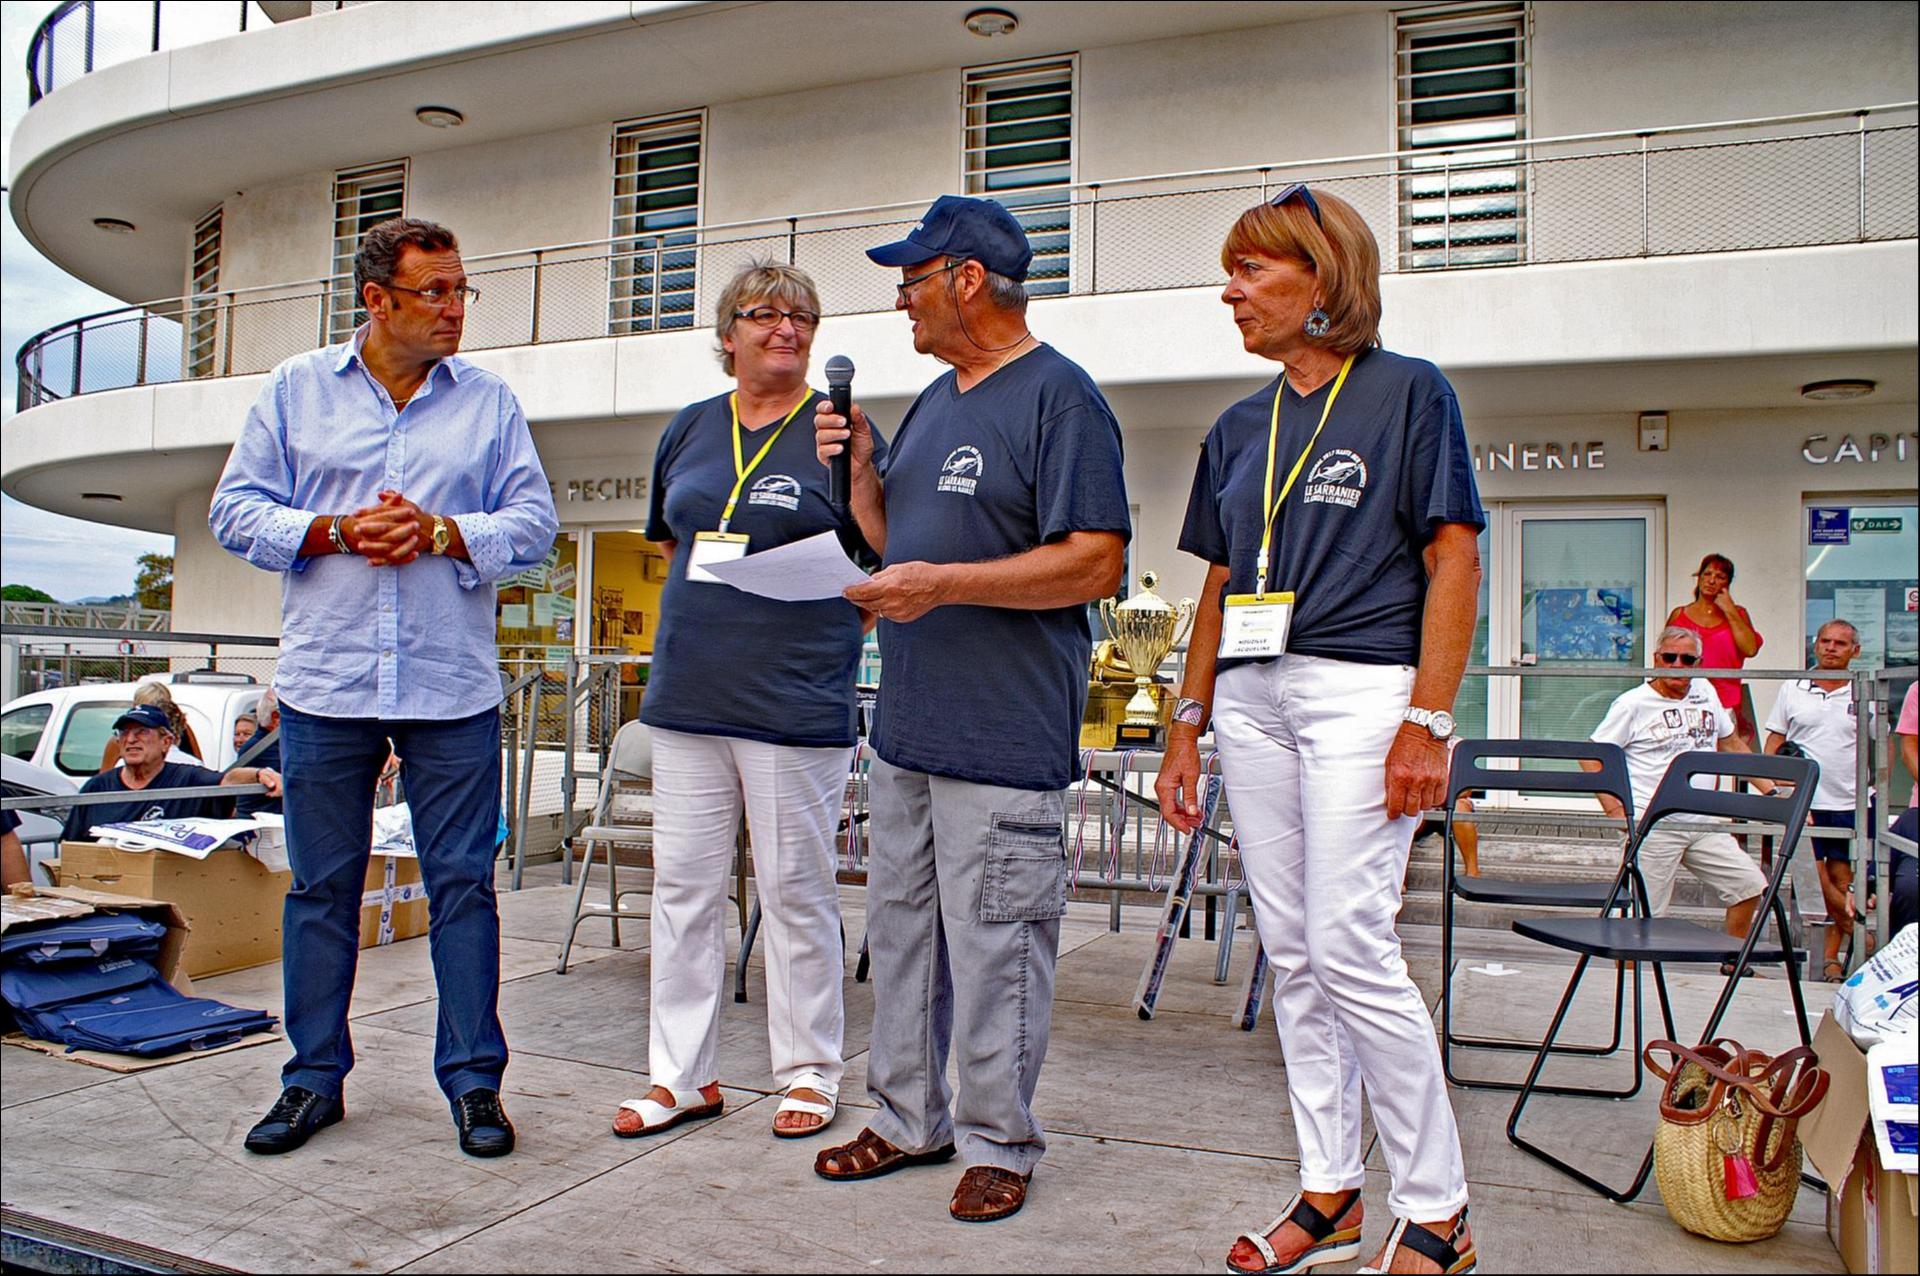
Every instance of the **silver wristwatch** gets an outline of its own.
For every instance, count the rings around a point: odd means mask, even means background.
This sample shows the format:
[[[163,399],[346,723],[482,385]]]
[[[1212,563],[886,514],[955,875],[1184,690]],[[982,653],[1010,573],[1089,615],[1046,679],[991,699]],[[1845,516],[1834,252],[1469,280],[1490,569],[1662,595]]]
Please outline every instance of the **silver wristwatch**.
[[[1196,699],[1183,697],[1178,700],[1171,716],[1172,721],[1179,722],[1199,728],[1203,725],[1207,712],[1207,704]]]
[[[1455,719],[1450,712],[1443,710],[1431,710],[1409,706],[1403,716],[1405,721],[1425,728],[1431,737],[1438,741],[1446,741],[1455,734]]]

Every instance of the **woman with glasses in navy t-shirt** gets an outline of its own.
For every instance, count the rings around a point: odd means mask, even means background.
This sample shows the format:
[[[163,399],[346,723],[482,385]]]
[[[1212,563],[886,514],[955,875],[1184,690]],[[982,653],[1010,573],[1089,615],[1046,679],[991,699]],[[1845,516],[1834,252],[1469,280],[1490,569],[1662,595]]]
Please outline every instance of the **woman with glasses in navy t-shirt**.
[[[856,738],[855,675],[866,622],[859,609],[842,599],[787,603],[745,593],[713,577],[705,565],[839,529],[812,439],[814,392],[805,379],[821,306],[812,280],[789,265],[751,264],[734,276],[718,299],[716,329],[722,366],[736,380],[736,390],[687,407],[669,425],[656,452],[646,533],[671,559],[641,718],[652,729],[654,886],[651,927],[650,1092],[620,1105],[613,1128],[622,1137],[650,1135],[723,1110],[715,1055],[726,958],[727,887],[743,808],[749,825],[767,961],[767,1013],[773,1076],[785,1095],[772,1122],[775,1136],[790,1138],[816,1134],[834,1119],[842,1071],[844,958],[835,869],[835,839]]]
[[[1409,847],[1421,811],[1442,802],[1453,704],[1475,623],[1478,571],[1476,535],[1484,523],[1455,394],[1433,365],[1379,349],[1379,250],[1365,222],[1346,201],[1296,184],[1240,216],[1223,246],[1224,294],[1247,350],[1284,365],[1280,377],[1218,418],[1199,459],[1180,546],[1210,563],[1191,638],[1186,677],[1157,787],[1167,819],[1185,832],[1199,822],[1197,740],[1211,715],[1259,935],[1274,972],[1274,1005],[1300,1150],[1300,1191],[1270,1225],[1240,1237],[1228,1257],[1228,1270],[1276,1274],[1349,1259],[1361,1253],[1362,1081],[1393,1179],[1388,1201],[1397,1220],[1367,1270],[1469,1271],[1474,1263],[1462,1155],[1427,1008],[1407,971],[1395,929]]]

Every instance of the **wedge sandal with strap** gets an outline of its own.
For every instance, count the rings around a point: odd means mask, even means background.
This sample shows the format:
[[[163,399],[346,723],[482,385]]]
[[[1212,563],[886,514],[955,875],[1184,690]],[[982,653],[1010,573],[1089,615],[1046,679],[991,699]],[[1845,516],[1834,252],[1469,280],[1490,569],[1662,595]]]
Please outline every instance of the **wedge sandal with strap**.
[[[864,1129],[851,1142],[824,1150],[816,1158],[814,1169],[820,1177],[833,1181],[853,1181],[881,1177],[909,1167],[938,1164],[951,1159],[956,1153],[955,1145],[950,1143],[926,1152],[916,1153],[905,1152],[869,1129]],[[846,1168],[835,1168],[836,1163]]]
[[[826,1083],[824,1078],[815,1073],[802,1076],[789,1086],[776,1110],[772,1132],[776,1138],[791,1139],[811,1137],[824,1131],[833,1121],[837,1113],[837,1088]],[[793,1129],[782,1128],[777,1123],[778,1117],[784,1114],[800,1114],[823,1118],[817,1124]],[[796,1098],[792,1092],[796,1090],[809,1090],[824,1096],[825,1102]]]
[[[1464,1252],[1457,1247],[1467,1228],[1467,1209],[1463,1207],[1446,1236],[1442,1236],[1419,1224],[1397,1218],[1381,1259],[1381,1267],[1365,1266],[1358,1271],[1376,1276],[1391,1271],[1397,1248],[1404,1246],[1436,1263],[1445,1276],[1462,1276],[1475,1270],[1477,1263],[1477,1252],[1469,1238]]]
[[[1271,1223],[1257,1233],[1249,1231],[1241,1234],[1237,1239],[1247,1241],[1259,1254],[1265,1264],[1259,1269],[1241,1268],[1228,1260],[1224,1270],[1237,1276],[1284,1276],[1320,1265],[1347,1261],[1359,1255],[1361,1228],[1358,1220],[1348,1227],[1341,1228],[1338,1221],[1353,1210],[1360,1197],[1359,1189],[1350,1189],[1346,1201],[1331,1219],[1298,1193]],[[1267,1237],[1288,1223],[1292,1223],[1308,1236],[1312,1244],[1293,1258],[1282,1262]]]
[[[654,1135],[691,1121],[720,1116],[724,1110],[724,1098],[710,1102],[698,1091],[680,1092],[667,1089],[673,1100],[671,1107],[650,1098],[630,1099],[622,1103],[616,1115],[613,1131],[620,1138],[636,1138]],[[623,1123],[620,1117],[628,1112],[638,1116],[640,1124]]]

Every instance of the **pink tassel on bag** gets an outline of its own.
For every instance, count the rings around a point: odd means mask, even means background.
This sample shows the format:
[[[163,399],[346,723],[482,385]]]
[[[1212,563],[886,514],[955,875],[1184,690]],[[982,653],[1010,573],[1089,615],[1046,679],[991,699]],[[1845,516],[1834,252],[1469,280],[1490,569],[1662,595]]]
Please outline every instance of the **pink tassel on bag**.
[[[1724,1187],[1726,1199],[1730,1201],[1746,1199],[1758,1195],[1759,1187],[1751,1162],[1744,1154],[1723,1154]]]

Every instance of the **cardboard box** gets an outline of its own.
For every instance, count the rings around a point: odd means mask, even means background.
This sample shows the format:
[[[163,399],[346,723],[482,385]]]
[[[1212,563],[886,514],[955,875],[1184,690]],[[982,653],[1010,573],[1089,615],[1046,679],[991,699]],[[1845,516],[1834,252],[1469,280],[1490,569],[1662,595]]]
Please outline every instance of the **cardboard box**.
[[[95,912],[129,912],[162,922],[168,930],[154,961],[155,968],[183,995],[195,996],[190,978],[181,962],[190,938],[190,926],[179,908],[171,903],[79,888],[17,888],[0,903],[0,933],[20,923],[88,915]],[[278,1031],[259,1032],[212,1050],[184,1052],[152,1059],[88,1050],[69,1051],[64,1045],[25,1036],[17,1031],[11,1013],[0,1003],[0,1015],[6,1034],[2,1039],[7,1044],[120,1073],[132,1073],[243,1048],[281,1037]]]
[[[203,977],[281,960],[283,900],[291,882],[290,871],[273,872],[239,848],[222,848],[200,860],[167,852],[129,851],[97,843],[63,842],[60,879],[62,886],[163,901],[177,906],[191,927],[183,961],[187,975]],[[427,931],[427,905],[416,859],[378,856],[371,861],[365,883],[360,932],[362,948],[415,937]]]
[[[1890,1171],[1883,1166],[1870,1121],[1868,1059],[1831,1014],[1824,1017],[1812,1045],[1831,1081],[1823,1103],[1800,1123],[1799,1135],[1808,1159],[1830,1186],[1827,1225],[1849,1273],[1913,1272],[1916,1268],[1917,1238],[1920,1234],[1920,1187],[1914,1175]]]
[[[129,851],[98,843],[63,842],[61,848],[61,886],[161,901],[177,906],[191,928],[182,964],[189,977],[205,977],[281,959],[281,919],[284,899],[292,874],[272,871],[239,848],[216,849],[203,860],[163,851]]]

